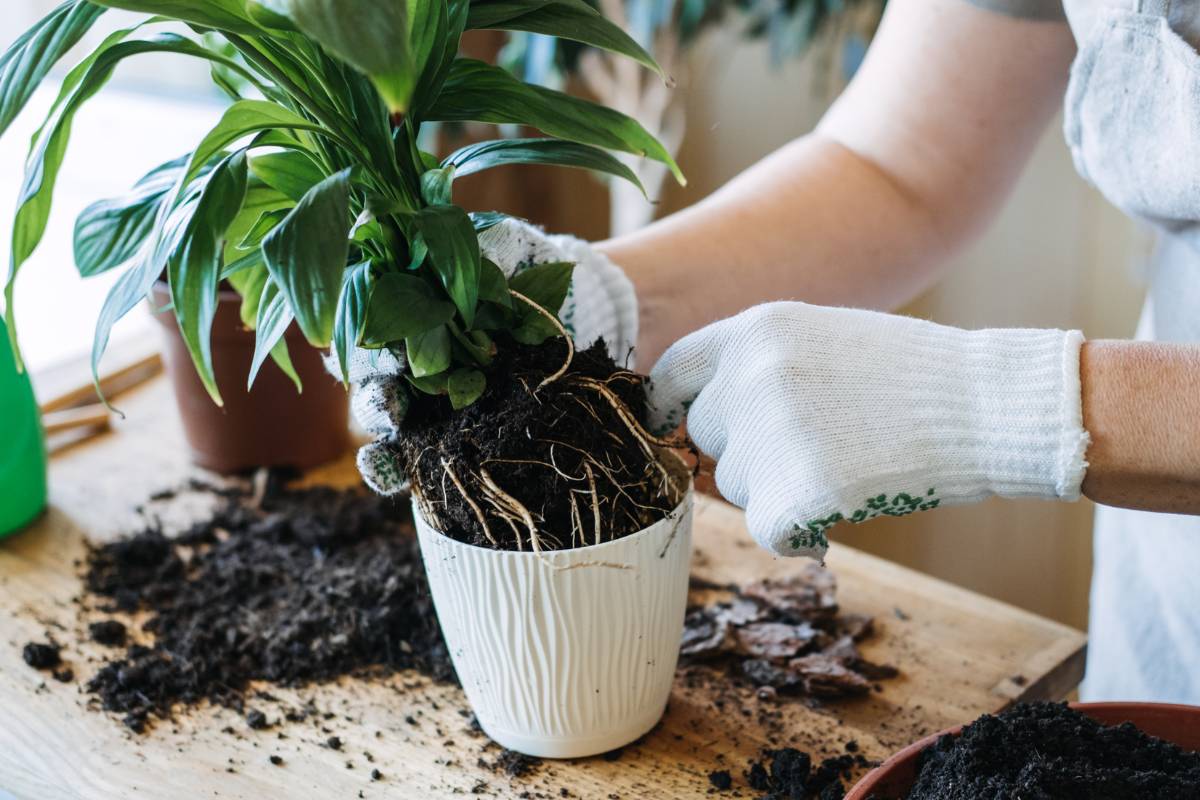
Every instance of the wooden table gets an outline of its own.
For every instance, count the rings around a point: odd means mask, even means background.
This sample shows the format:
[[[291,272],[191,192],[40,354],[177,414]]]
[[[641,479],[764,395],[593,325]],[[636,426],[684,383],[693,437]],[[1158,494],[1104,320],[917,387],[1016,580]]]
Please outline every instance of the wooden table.
[[[1081,679],[1086,637],[1077,631],[837,544],[829,555],[844,610],[874,615],[879,633],[862,647],[867,659],[898,666],[903,674],[866,698],[813,707],[797,700],[760,701],[751,693],[708,681],[679,680],[661,726],[614,761],[601,758],[544,764],[523,778],[511,778],[476,764],[495,757],[495,747],[467,729],[461,692],[409,673],[373,683],[354,680],[296,691],[271,691],[282,698],[311,699],[336,717],[320,724],[298,723],[267,731],[250,731],[239,716],[225,709],[194,709],[140,737],[129,734],[114,717],[90,709],[82,684],[95,670],[98,651],[78,642],[77,567],[85,538],[107,540],[138,525],[133,508],[157,489],[178,484],[191,473],[168,388],[161,379],[121,399],[128,416],[110,434],[57,451],[51,463],[51,509],[33,528],[0,544],[0,799],[10,793],[20,800],[246,798],[439,798],[475,794],[493,797],[578,797],[591,799],[688,798],[706,795],[710,770],[728,768],[747,798],[742,772],[763,746],[794,745],[821,757],[840,753],[854,739],[868,758],[881,758],[920,735],[999,709],[1015,700],[1061,698]],[[767,555],[748,538],[740,511],[714,499],[697,502],[694,573],[721,584],[788,574],[799,564]],[[56,633],[77,676],[74,683],[62,684],[22,663],[21,645]],[[353,482],[350,459],[311,476],[313,481]],[[779,715],[783,733],[759,725],[761,711]],[[340,752],[327,748],[321,724],[346,742]],[[384,773],[378,782],[369,777],[373,767]],[[269,756],[282,756],[283,766],[272,766]]]

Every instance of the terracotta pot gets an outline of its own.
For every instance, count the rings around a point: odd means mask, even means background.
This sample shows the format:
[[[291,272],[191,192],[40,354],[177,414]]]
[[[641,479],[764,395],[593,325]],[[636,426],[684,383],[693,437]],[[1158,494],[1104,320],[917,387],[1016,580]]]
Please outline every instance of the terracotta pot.
[[[195,370],[171,310],[154,313],[164,332],[164,357],[194,463],[220,473],[240,472],[262,466],[283,466],[305,469],[333,460],[345,452],[350,445],[348,399],[345,388],[325,370],[319,351],[308,344],[294,323],[286,334],[291,358],[304,387],[299,394],[291,380],[270,360],[262,366],[251,392],[245,390],[254,350],[254,334],[242,325],[239,314],[240,298],[234,291],[220,290],[211,336],[214,373],[225,407],[218,407],[209,396]],[[166,282],[158,282],[152,289],[154,309],[164,308],[171,302]]]
[[[1129,702],[1110,702],[1106,703],[1072,703],[1071,707],[1106,725],[1116,725],[1130,721],[1145,733],[1173,743],[1188,750],[1200,751],[1200,707],[1169,704]],[[845,796],[845,800],[866,800],[871,797],[886,798],[903,798],[911,789],[916,779],[920,754],[925,748],[931,746],[943,735],[956,735],[963,729],[960,725],[927,737],[899,751],[867,775]]]

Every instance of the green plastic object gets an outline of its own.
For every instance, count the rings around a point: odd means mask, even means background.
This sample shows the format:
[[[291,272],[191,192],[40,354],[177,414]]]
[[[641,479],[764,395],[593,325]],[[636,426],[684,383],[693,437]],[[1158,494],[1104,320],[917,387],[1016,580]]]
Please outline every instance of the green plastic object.
[[[47,504],[47,464],[44,438],[37,404],[27,374],[18,372],[7,338],[6,326],[0,320],[0,538],[20,530],[34,520]]]

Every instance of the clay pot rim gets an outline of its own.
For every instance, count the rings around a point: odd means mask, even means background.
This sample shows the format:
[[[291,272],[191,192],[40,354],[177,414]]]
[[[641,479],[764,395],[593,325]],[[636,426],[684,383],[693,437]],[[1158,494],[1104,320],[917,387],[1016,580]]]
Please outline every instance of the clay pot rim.
[[[845,795],[845,800],[864,800],[875,790],[880,787],[889,775],[902,766],[917,758],[920,753],[945,735],[957,736],[967,724],[965,723],[950,727],[921,739],[896,752],[858,781]],[[1140,716],[1139,712],[1147,712],[1165,715],[1176,715],[1182,719],[1193,718],[1200,724],[1200,706],[1182,704],[1129,701],[1108,701],[1104,702],[1071,702],[1068,707],[1086,714],[1090,711],[1101,713],[1126,714],[1135,718]]]

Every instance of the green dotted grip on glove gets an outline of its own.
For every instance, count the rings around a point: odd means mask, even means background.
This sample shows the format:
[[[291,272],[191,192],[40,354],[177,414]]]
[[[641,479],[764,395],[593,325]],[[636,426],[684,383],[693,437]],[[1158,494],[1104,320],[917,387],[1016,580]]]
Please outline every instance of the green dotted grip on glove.
[[[4,434],[0,439],[0,537],[16,532],[34,520],[45,506],[47,495],[46,474],[47,467],[44,440],[37,404],[27,375],[17,371],[11,351],[6,342],[7,336],[5,324],[0,322],[0,353],[0,418]]]

